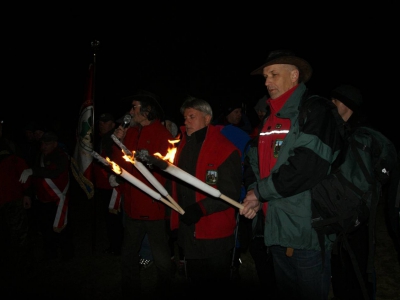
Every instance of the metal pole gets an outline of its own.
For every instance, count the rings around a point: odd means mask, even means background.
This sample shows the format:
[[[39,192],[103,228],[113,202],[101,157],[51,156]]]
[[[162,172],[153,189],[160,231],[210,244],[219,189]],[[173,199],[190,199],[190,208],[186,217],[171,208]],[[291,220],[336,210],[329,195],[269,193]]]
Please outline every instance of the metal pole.
[[[91,45],[93,52],[93,75],[92,92],[91,90],[92,96],[93,114],[91,128],[92,126],[92,141],[93,149],[94,151],[95,143],[96,130],[95,126],[96,122],[95,121],[95,97],[96,75],[96,57],[97,53],[100,43],[98,40],[92,40]],[[93,186],[94,190],[94,195],[91,200],[92,202],[92,248],[92,254],[94,254],[96,246],[97,223],[97,207],[96,203],[97,201],[96,188],[97,187]]]

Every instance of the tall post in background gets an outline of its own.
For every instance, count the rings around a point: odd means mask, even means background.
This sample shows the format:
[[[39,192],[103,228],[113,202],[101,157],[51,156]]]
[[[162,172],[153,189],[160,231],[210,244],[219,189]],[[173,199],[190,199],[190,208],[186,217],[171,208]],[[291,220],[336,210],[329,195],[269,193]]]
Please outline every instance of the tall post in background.
[[[84,100],[81,106],[77,129],[76,132],[76,142],[73,164],[73,174],[76,179],[88,198],[91,199],[94,194],[94,187],[92,181],[92,168],[93,158],[91,154],[94,149],[94,139],[95,135],[94,118],[94,100],[95,80],[96,54],[98,49],[99,43],[98,41],[93,41],[91,45],[93,50],[93,62],[89,64],[88,74],[86,82]]]
[[[94,151],[95,133],[95,93],[96,57],[99,45],[99,41],[95,40],[90,43],[93,51],[93,61],[89,65],[86,82],[84,99],[80,109],[80,113],[76,133],[76,144],[74,154],[71,160],[71,166],[72,172],[76,180],[85,193],[88,199],[92,200],[92,227],[91,233],[92,247],[92,253],[94,251],[96,240],[96,225],[97,221],[96,214],[96,205],[94,197],[94,188],[92,172],[93,159],[92,152]]]

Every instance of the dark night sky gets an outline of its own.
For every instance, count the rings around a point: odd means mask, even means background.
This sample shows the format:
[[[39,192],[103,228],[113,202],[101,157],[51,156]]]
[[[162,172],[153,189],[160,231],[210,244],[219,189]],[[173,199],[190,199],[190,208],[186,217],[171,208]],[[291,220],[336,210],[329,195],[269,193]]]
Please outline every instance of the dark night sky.
[[[398,97],[394,75],[398,61],[398,47],[394,37],[398,35],[388,14],[377,24],[376,19],[381,13],[374,8],[355,15],[349,12],[336,15],[321,11],[318,18],[314,15],[292,14],[276,11],[269,16],[266,8],[237,6],[219,10],[209,7],[195,8],[174,7],[162,8],[140,8],[136,6],[114,10],[101,8],[78,10],[71,8],[48,8],[41,13],[39,7],[32,8],[36,11],[32,14],[27,7],[23,13],[10,9],[9,26],[15,29],[5,32],[2,40],[5,51],[2,62],[3,82],[2,108],[0,114],[13,129],[32,119],[45,120],[51,124],[55,122],[73,134],[84,94],[85,78],[89,64],[94,59],[90,41],[98,40],[100,44],[96,57],[95,115],[110,109],[116,114],[121,114],[116,105],[137,88],[148,89],[158,94],[167,113],[178,117],[179,106],[185,96],[189,94],[201,97],[216,106],[225,95],[237,95],[247,102],[250,109],[265,92],[262,78],[248,74],[262,64],[270,50],[285,48],[291,49],[310,62],[314,70],[313,76],[307,85],[311,90],[323,95],[340,83],[353,84],[361,89],[374,125],[399,145],[398,125],[393,120],[397,115],[395,108]]]

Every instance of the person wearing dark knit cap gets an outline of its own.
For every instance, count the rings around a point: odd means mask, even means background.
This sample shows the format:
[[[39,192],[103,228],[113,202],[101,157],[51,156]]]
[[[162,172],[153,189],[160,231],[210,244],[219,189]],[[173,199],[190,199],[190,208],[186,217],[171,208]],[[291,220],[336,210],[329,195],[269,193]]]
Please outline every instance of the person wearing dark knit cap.
[[[355,257],[369,299],[376,299],[376,278],[375,269],[369,270],[368,266],[374,254],[369,241],[369,224],[361,224],[356,231],[349,236],[346,246],[342,240],[335,241],[335,247],[331,257],[331,280],[333,295],[338,299],[364,299],[363,287],[360,285],[358,276],[353,266],[353,261],[351,257]],[[352,145],[348,141],[352,139],[364,145],[366,149],[375,149],[370,137],[366,135],[365,130],[371,136],[381,140],[378,136],[382,134],[367,124],[367,117],[363,110],[363,98],[361,92],[357,87],[346,84],[342,84],[333,89],[330,93],[330,99],[336,106],[339,114],[342,118],[344,122],[344,130],[343,132],[346,143],[336,161],[339,166],[344,160],[355,159],[351,156],[346,154],[351,152],[345,150]],[[332,171],[337,168],[336,164],[332,164]],[[349,246],[353,253],[352,256],[349,251]],[[349,174],[353,174],[352,170],[348,170]],[[372,280],[368,279],[372,272]],[[376,184],[378,190],[380,185]],[[375,193],[380,194],[379,190]]]
[[[330,96],[332,101],[337,107],[339,113],[346,123],[350,117],[354,113],[352,112],[358,111],[361,106],[363,102],[362,95],[359,89],[353,86],[349,85],[340,85],[331,91]]]
[[[231,99],[231,97],[222,109],[222,113],[219,116],[213,123],[213,125],[227,125],[231,124],[241,129],[250,135],[252,128],[250,121],[247,116],[243,111],[243,102],[237,99]]]
[[[254,109],[258,117],[259,121],[259,123],[255,126],[254,126],[252,131],[250,135],[252,137],[250,138],[255,138],[258,134],[260,129],[262,129],[258,127],[262,126],[262,122],[267,112],[268,107],[266,102],[269,96],[265,95],[264,96],[260,98],[254,107]]]

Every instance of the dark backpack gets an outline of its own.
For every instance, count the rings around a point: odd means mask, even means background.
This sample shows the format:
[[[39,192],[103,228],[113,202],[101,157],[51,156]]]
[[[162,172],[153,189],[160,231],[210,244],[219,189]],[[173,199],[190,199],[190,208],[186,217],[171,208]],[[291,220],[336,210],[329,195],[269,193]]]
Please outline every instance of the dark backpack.
[[[347,143],[340,156],[342,160],[340,165],[332,170],[330,174],[311,189],[312,203],[312,226],[318,233],[321,249],[324,254],[324,240],[326,235],[336,234],[335,242],[342,241],[351,258],[356,275],[365,298],[368,299],[368,295],[356,258],[356,254],[352,251],[347,238],[361,227],[368,224],[369,238],[369,253],[367,271],[370,281],[372,281],[373,269],[375,222],[377,207],[381,194],[382,186],[389,181],[389,175],[396,162],[396,150],[392,142],[379,132],[367,127],[358,127],[348,138]]]
[[[326,105],[330,105],[340,133],[345,140],[344,145],[339,156],[336,160],[329,175],[322,179],[316,186],[311,189],[313,218],[312,225],[317,232],[327,235],[334,234],[338,236],[356,231],[360,224],[364,224],[370,220],[371,213],[375,213],[375,209],[379,199],[382,186],[389,181],[390,172],[396,164],[396,149],[391,141],[378,131],[368,127],[358,127],[345,137],[344,122],[334,105],[328,99],[314,95],[304,97],[300,109],[299,124],[301,129],[307,119],[307,115],[312,108],[312,103],[316,101],[325,101]]]
[[[314,229],[328,235],[335,233],[339,236],[355,231],[360,225],[368,222],[375,211],[379,199],[382,186],[388,182],[390,171],[396,164],[396,150],[393,144],[384,136],[379,132],[367,127],[359,127],[349,136],[346,148],[342,150],[342,163],[325,178],[311,190],[312,195],[313,215],[312,225]]]

